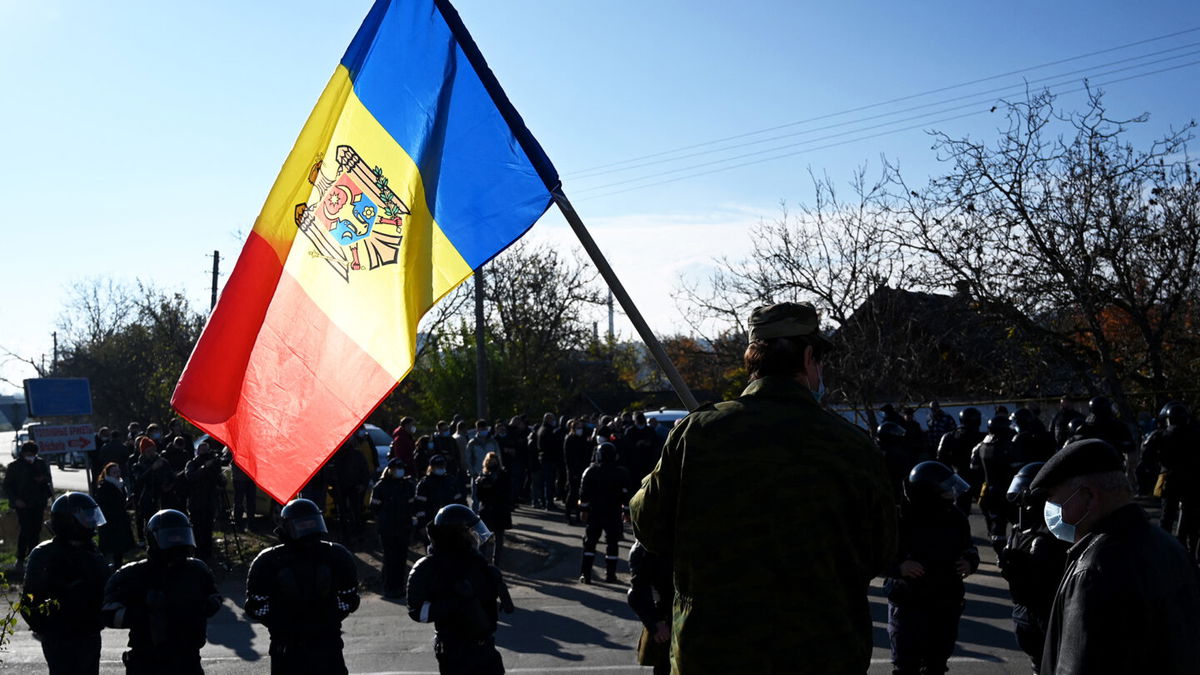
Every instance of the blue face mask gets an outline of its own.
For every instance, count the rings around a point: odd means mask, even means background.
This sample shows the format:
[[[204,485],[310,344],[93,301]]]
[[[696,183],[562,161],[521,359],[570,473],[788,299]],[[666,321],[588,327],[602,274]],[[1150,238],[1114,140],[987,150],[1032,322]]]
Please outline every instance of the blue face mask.
[[[1057,538],[1068,543],[1074,543],[1077,523],[1073,524],[1065,522],[1062,517],[1062,508],[1079,492],[1080,487],[1061,505],[1046,501],[1044,508],[1044,520],[1051,533]]]
[[[820,402],[826,393],[826,389],[825,384],[823,380],[823,373],[819,373],[818,389],[812,392],[814,397],[818,403]]]

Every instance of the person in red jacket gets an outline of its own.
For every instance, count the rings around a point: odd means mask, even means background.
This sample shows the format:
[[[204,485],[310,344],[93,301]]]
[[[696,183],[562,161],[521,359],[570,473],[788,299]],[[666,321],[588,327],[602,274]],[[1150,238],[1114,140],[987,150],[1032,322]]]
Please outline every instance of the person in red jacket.
[[[410,417],[406,417],[401,420],[399,426],[392,432],[392,440],[388,456],[389,461],[397,459],[403,461],[406,472],[410,475],[414,475],[414,466],[415,442],[417,426],[415,420]]]

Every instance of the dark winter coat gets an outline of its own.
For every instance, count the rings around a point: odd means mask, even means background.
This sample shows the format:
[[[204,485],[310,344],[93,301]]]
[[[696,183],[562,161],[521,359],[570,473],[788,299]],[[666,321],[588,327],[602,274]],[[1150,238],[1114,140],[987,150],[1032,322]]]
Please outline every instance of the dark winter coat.
[[[507,530],[512,528],[512,519],[511,486],[508,472],[503,470],[480,474],[475,480],[476,498],[480,504],[478,512],[485,525],[493,532]]]
[[[1068,550],[1068,563],[1051,612],[1042,663],[1042,675],[1124,675],[1132,673],[1153,673],[1157,675],[1193,675],[1200,672],[1200,577],[1189,555],[1172,535],[1150,523],[1142,509],[1132,503],[1106,516]]]

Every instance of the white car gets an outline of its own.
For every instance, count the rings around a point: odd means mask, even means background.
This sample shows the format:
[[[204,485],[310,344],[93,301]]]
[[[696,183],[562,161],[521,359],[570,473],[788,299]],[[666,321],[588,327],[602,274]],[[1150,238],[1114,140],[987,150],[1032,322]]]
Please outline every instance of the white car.
[[[657,420],[659,424],[664,426],[668,429],[672,428],[676,422],[690,414],[687,410],[661,408],[657,410],[649,410],[642,412],[648,421],[652,418]]]

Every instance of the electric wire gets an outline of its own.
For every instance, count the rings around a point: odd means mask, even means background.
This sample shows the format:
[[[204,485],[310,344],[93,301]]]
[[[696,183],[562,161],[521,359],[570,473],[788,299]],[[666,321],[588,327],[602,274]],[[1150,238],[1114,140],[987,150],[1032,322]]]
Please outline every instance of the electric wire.
[[[636,169],[682,161],[687,159],[714,154],[846,126],[964,100],[988,96],[987,102],[991,102],[1004,93],[1015,93],[1021,89],[1051,80],[1074,79],[1076,75],[1087,73],[1094,78],[1196,55],[1199,51],[1193,51],[1101,72],[1092,72],[1094,68],[1101,68],[1139,60],[1186,48],[1200,47],[1200,41],[1164,50],[1096,65],[1092,67],[1078,69],[1023,82],[958,96],[946,99],[807,129],[742,143],[711,148],[673,157],[655,159],[618,168],[595,172],[587,175],[572,174],[568,176],[580,181],[587,181],[602,176],[632,171]],[[922,115],[936,115],[982,103],[982,99],[967,104],[929,112]],[[919,115],[889,122],[898,123],[918,118]],[[1057,86],[1064,83],[1059,82],[1048,86]],[[599,189],[610,185],[586,189]],[[828,137],[813,140],[824,140]]]
[[[581,174],[676,153],[779,130],[813,122],[871,109],[968,86],[992,80],[1028,72],[1142,45],[1200,31],[1200,26],[1178,31],[1040,64],[912,94],[770,127],[639,156],[615,162],[588,167],[565,176],[576,177]]]
[[[637,185],[603,193],[584,196],[579,201],[589,201],[624,193],[673,183],[689,179],[727,171],[816,151],[837,147],[875,138],[965,118],[990,112],[989,110],[978,110],[898,129],[893,129],[820,146],[757,159],[739,164],[707,170],[663,180]],[[1200,59],[1189,62],[1094,84],[1094,86],[1106,86],[1176,70],[1200,64]],[[1074,89],[1056,92],[1061,95],[1084,91],[1086,87],[1082,86]],[[636,182],[636,180],[652,180],[663,173],[644,177],[626,182]]]

